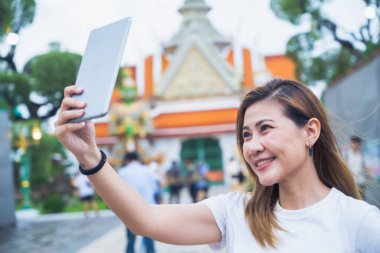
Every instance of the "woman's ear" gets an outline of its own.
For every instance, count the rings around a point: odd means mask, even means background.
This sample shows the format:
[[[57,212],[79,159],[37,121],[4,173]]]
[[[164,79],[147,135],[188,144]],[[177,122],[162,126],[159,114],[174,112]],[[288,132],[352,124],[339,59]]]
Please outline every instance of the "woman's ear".
[[[305,126],[305,130],[307,135],[307,142],[306,144],[307,146],[311,144],[312,145],[318,140],[320,133],[321,128],[320,121],[316,118],[311,118],[307,123]]]

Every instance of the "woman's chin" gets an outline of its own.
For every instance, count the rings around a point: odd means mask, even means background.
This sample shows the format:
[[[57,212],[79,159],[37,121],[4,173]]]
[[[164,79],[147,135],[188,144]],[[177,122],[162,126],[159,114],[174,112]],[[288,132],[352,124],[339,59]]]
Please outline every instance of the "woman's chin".
[[[273,178],[260,178],[259,176],[259,181],[261,185],[266,186],[271,186],[277,183],[279,183]]]

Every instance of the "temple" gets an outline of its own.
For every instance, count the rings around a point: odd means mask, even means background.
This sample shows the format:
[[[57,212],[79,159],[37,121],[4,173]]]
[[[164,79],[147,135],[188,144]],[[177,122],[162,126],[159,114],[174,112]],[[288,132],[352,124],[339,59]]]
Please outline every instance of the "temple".
[[[244,93],[253,87],[261,85],[273,77],[280,77],[294,79],[295,67],[291,60],[282,55],[263,56],[258,52],[245,48],[233,51],[232,41],[222,35],[212,24],[206,16],[211,9],[204,0],[185,0],[179,11],[183,18],[179,29],[163,47],[161,59],[161,76],[155,81],[153,70],[154,56],[148,56],[145,60],[144,70],[145,79],[143,95],[132,101],[128,101],[128,94],[136,94],[136,67],[122,67],[122,73],[126,73],[121,86],[115,89],[110,116],[101,121],[96,122],[97,141],[99,145],[107,148],[113,157],[120,157],[122,152],[129,149],[137,149],[141,152],[152,156],[159,154],[164,156],[163,166],[168,166],[174,160],[183,163],[187,161],[195,162],[199,161],[206,162],[210,168],[210,180],[218,182],[223,182],[225,165],[231,157],[238,158],[235,136],[235,123],[238,106]],[[235,54],[241,54],[242,64],[235,64]]]

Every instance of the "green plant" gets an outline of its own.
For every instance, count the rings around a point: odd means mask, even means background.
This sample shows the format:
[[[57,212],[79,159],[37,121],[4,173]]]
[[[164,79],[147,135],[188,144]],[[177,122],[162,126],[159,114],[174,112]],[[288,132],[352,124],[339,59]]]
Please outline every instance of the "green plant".
[[[83,205],[79,198],[80,197],[74,196],[69,199],[67,204],[64,209],[64,212],[79,212],[83,211]],[[100,211],[101,210],[107,210],[108,208],[108,207],[104,201],[99,197],[95,197],[95,200]]]
[[[48,196],[43,200],[42,205],[44,214],[45,213],[58,213],[63,211],[65,207],[65,202],[63,197],[57,194],[53,194]]]

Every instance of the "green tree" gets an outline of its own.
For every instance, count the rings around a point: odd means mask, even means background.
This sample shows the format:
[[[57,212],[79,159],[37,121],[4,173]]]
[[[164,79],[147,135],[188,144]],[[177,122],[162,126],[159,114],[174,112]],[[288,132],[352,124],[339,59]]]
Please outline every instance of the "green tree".
[[[29,112],[31,118],[46,119],[56,114],[57,111],[63,98],[63,88],[69,84],[74,84],[77,72],[79,68],[81,60],[81,56],[75,53],[56,51],[55,50],[45,54],[37,56],[28,61],[23,72],[29,76],[29,85],[30,89],[29,94],[32,92],[39,97],[39,102],[33,101],[30,95],[24,102]],[[40,112],[43,107],[43,113]]]
[[[41,139],[32,138],[34,128],[40,128],[38,120],[23,120],[14,123],[12,129],[12,136],[14,136],[12,143],[15,156],[14,166],[15,170],[15,185],[19,186],[20,178],[19,171],[23,161],[20,156],[27,155],[28,157],[29,172],[32,191],[33,199],[38,201],[52,193],[66,194],[71,192],[71,186],[68,177],[64,172],[67,167],[72,164],[68,161],[67,155],[63,146],[54,135],[43,133]],[[22,140],[23,138],[26,142],[22,145]]]
[[[8,35],[8,31],[17,34],[24,28],[33,22],[35,14],[35,0],[2,0],[0,3],[0,42],[4,40],[4,37]],[[14,57],[17,45],[11,45],[7,53],[0,52],[0,64],[4,65],[5,69],[9,69],[13,71],[17,71],[16,65],[14,62]]]
[[[51,52],[37,56],[28,61],[24,68],[23,72],[8,71],[0,72],[0,96],[11,109],[12,107],[11,117],[13,120],[22,119],[37,119],[44,120],[56,114],[60,106],[61,101],[63,97],[63,89],[68,84],[73,84],[80,64],[81,59],[80,55],[68,52],[52,51]],[[25,112],[23,115],[21,111]]]
[[[50,52],[33,58],[26,65],[23,70],[18,70],[14,61],[14,57],[17,45],[9,45],[1,47],[0,56],[0,106],[9,108],[10,114],[11,120],[39,119],[44,120],[54,115],[58,109],[63,96],[63,87],[70,83],[74,83],[75,78],[81,59],[80,55],[59,51],[59,44],[56,43]],[[11,32],[17,34],[28,25],[32,23],[35,15],[35,0],[3,0],[0,4],[0,43],[4,43],[7,35]]]
[[[271,8],[277,17],[284,19],[295,25],[308,25],[308,30],[295,35],[288,41],[286,54],[296,63],[296,74],[299,79],[308,84],[312,85],[320,81],[330,84],[335,78],[344,73],[351,67],[359,61],[370,55],[376,50],[380,48],[379,26],[380,16],[376,15],[373,19],[366,19],[359,29],[347,31],[338,25],[333,18],[327,15],[324,7],[331,1],[321,0],[271,0]],[[378,14],[380,11],[380,0],[356,0],[363,2],[363,6],[372,7]],[[358,15],[363,15],[363,9],[357,9]]]
[[[11,2],[13,1],[7,0],[9,1],[4,0],[2,1],[0,1],[0,11],[1,15],[0,16],[0,39],[6,32],[7,28],[11,23],[12,18],[11,11]]]
[[[17,45],[17,44],[13,45],[9,45],[0,47],[0,106],[3,108],[11,108],[27,95],[27,79],[25,75],[17,73],[16,65],[14,61],[14,57]],[[35,11],[35,0],[2,0],[0,3],[0,45],[5,43],[7,35],[11,32],[17,34],[25,27],[33,22]],[[17,95],[13,100],[7,99],[10,90],[12,90],[12,94]],[[9,115],[17,115],[17,111],[15,111]],[[3,73],[7,71],[7,74]],[[8,83],[5,86],[4,83]]]
[[[65,163],[66,158],[66,154],[64,148],[55,136],[48,134],[44,134],[41,139],[38,145],[31,145],[29,148],[31,159],[31,179],[30,179],[32,187],[37,187],[51,180],[55,177],[60,175],[64,173],[64,169],[69,165]],[[59,159],[55,158],[58,157]]]

